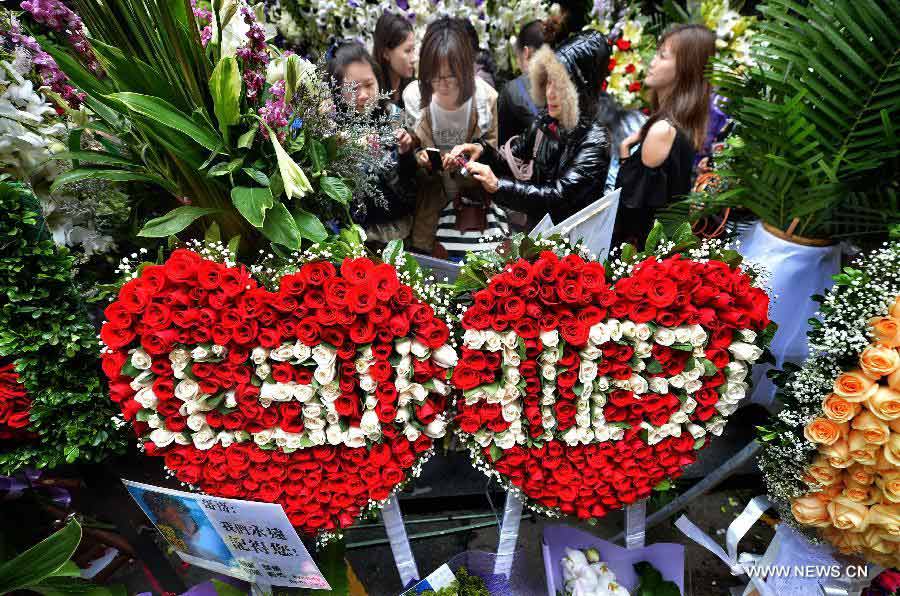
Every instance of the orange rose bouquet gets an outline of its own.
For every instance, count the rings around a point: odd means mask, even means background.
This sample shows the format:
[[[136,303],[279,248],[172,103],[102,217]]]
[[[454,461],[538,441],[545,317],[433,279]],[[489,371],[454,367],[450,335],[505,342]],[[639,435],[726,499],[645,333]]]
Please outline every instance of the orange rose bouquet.
[[[854,554],[885,567],[900,567],[900,243],[894,243],[864,257],[835,277],[835,286],[826,296],[818,298],[822,305],[809,335],[810,357],[799,367],[790,365],[775,375],[784,407],[771,424],[761,430],[765,448],[759,460],[771,495],[784,507],[782,518],[832,544],[844,554]]]

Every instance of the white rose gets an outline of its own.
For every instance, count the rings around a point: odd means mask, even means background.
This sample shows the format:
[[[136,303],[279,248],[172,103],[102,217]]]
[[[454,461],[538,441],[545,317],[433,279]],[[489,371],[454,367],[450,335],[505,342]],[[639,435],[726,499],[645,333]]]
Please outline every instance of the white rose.
[[[556,379],[557,375],[556,369],[554,365],[546,364],[541,369],[541,373],[543,377],[548,380],[552,380]]]
[[[659,394],[664,394],[668,393],[668,380],[664,377],[651,377],[648,382],[649,389],[654,393]]]
[[[502,409],[502,413],[503,419],[507,422],[511,422],[519,418],[521,414],[521,411],[519,407],[516,403],[509,403],[504,405]]]
[[[412,402],[412,394],[408,392],[403,392],[398,394],[397,407],[403,407],[407,405]]]
[[[500,448],[505,450],[512,448],[515,444],[515,438],[514,434],[507,431],[499,433],[494,436],[494,443]]]
[[[424,432],[425,435],[432,439],[439,438],[445,435],[447,422],[440,416],[438,416],[430,423],[425,427]]]
[[[609,440],[614,441],[621,441],[624,437],[625,429],[621,427],[606,427],[609,428]]]
[[[597,377],[598,369],[596,362],[586,360],[582,360],[579,369],[579,381],[586,385],[591,383]]]
[[[733,361],[725,366],[725,373],[729,382],[739,382],[744,380],[748,373],[748,367],[743,362],[737,361]]]
[[[482,347],[486,339],[485,335],[482,331],[474,329],[468,329],[464,332],[463,339],[463,345],[474,350],[480,350]]]
[[[546,364],[554,364],[558,361],[559,357],[559,353],[557,349],[553,349],[546,351],[542,352],[538,359],[541,363]]]
[[[302,385],[296,384],[291,386],[292,394],[297,401],[304,403],[310,400],[315,394],[315,389],[310,385]]]
[[[216,437],[216,441],[220,443],[225,448],[229,447],[234,441],[234,434],[230,432],[226,431],[220,431]]]
[[[334,364],[336,357],[336,351],[333,349],[323,344],[320,344],[312,348],[312,357],[318,367],[325,367]]]
[[[610,319],[606,321],[605,325],[611,340],[616,341],[620,340],[622,337],[622,324],[619,320],[615,319]]]
[[[652,329],[645,323],[641,323],[636,325],[634,336],[642,342],[645,342],[651,338],[653,334]]]
[[[681,436],[682,429],[680,424],[676,424],[671,422],[668,422],[660,427],[660,431],[664,436],[679,437]]]
[[[411,355],[402,356],[395,369],[397,379],[412,379],[414,370],[413,363],[413,359]]]
[[[321,416],[323,409],[321,405],[317,403],[311,403],[303,406],[302,410],[305,418],[315,419]]]
[[[445,344],[432,352],[432,361],[442,368],[447,368],[456,366],[458,359],[458,355],[451,345]]]
[[[608,328],[602,321],[593,325],[589,330],[589,340],[592,345],[599,346],[609,341],[610,341],[610,333]]]
[[[648,389],[649,389],[647,380],[643,377],[638,375],[631,375],[633,376],[629,379],[631,384],[631,389],[634,393],[638,394],[642,394],[647,393]]]
[[[503,388],[503,394],[501,397],[500,401],[505,404],[516,400],[520,396],[520,391],[516,385],[510,384],[506,384]]]
[[[417,340],[413,340],[411,347],[411,352],[413,356],[420,359],[424,359],[430,354],[430,349],[424,344]]]
[[[696,409],[697,403],[692,397],[688,397],[681,405],[681,410],[689,414],[693,412]]]
[[[293,345],[289,343],[284,343],[269,353],[269,358],[278,362],[286,362],[290,360],[294,357]]]
[[[377,388],[377,383],[372,377],[367,374],[359,376],[359,381],[360,387],[364,392],[369,393],[374,392]]]
[[[607,398],[606,394],[602,393],[598,393],[591,396],[591,403],[597,406],[605,406],[607,402]]]
[[[336,411],[331,409],[331,407],[326,406],[327,410],[325,420],[327,424],[338,424],[340,420],[340,417]],[[333,407],[333,404],[330,405]]]
[[[373,433],[380,430],[380,422],[376,412],[371,409],[367,409],[362,415],[360,421],[360,427],[366,434]]]
[[[513,366],[503,368],[503,379],[508,383],[514,385],[518,383],[521,379],[521,377],[519,369]]]
[[[675,338],[677,343],[689,343],[691,338],[691,331],[689,327],[684,326],[680,326],[675,329]]]
[[[594,361],[598,361],[602,356],[602,351],[599,347],[589,344],[585,348],[580,351],[579,354],[583,359]]]
[[[542,397],[540,401],[541,405],[551,405],[555,404],[556,400],[555,393],[546,394],[542,395]]]
[[[308,438],[310,442],[314,445],[322,445],[326,444],[327,439],[324,430],[320,429],[316,429],[308,433]]]
[[[196,346],[191,352],[191,356],[194,360],[199,361],[203,361],[207,359],[211,356],[211,352],[206,348],[202,346]]]
[[[636,324],[629,320],[627,320],[622,323],[621,328],[623,337],[629,339],[633,339],[636,334]]]
[[[150,368],[152,364],[152,358],[143,349],[139,348],[131,354],[131,366],[140,370],[146,370]]]
[[[320,366],[317,367],[313,374],[314,379],[321,385],[325,385],[334,380],[336,373],[336,367],[334,361],[330,365]]]
[[[211,348],[212,353],[214,357],[219,358],[224,358],[227,353],[227,349],[225,346],[214,344]]]
[[[579,441],[583,444],[588,444],[592,442],[594,438],[594,433],[592,429],[587,426],[583,426],[578,429]]]
[[[654,334],[654,339],[655,343],[665,346],[670,346],[674,343],[676,339],[675,332],[668,328],[660,327]]]
[[[746,383],[740,382],[729,382],[725,391],[724,397],[729,400],[738,401],[745,398],[748,387]]]
[[[368,394],[364,401],[364,408],[368,410],[374,410],[378,403],[378,399],[374,395]]]
[[[568,446],[573,446],[579,443],[579,435],[577,427],[571,427],[563,434],[562,439]]]
[[[519,354],[516,350],[504,348],[503,353],[503,365],[507,366],[518,367],[521,363],[521,358]]]
[[[502,350],[503,346],[502,340],[498,333],[490,332],[485,343],[485,347],[487,351],[494,352]]]
[[[186,378],[185,371],[188,365],[189,364],[172,364],[173,377],[180,380]]]
[[[693,325],[690,327],[691,331],[691,339],[690,341],[691,345],[697,347],[705,345],[708,339],[708,335],[705,329],[699,325]]]
[[[610,440],[610,428],[604,425],[599,425],[594,428],[594,437],[597,442],[605,442]]]
[[[146,370],[141,372],[133,379],[129,385],[134,391],[138,391],[141,387],[152,387],[155,376],[150,370]]]
[[[698,391],[703,388],[703,381],[697,379],[687,381],[684,385],[684,390],[688,393],[694,393]]]
[[[197,382],[191,379],[183,379],[175,387],[174,393],[176,397],[184,401],[193,400],[199,393],[199,386]]]
[[[331,445],[338,445],[344,443],[344,433],[340,426],[336,424],[330,424],[326,429],[326,438],[327,442]]]
[[[549,430],[556,426],[556,420],[552,413],[547,414],[545,413],[542,417],[542,427]]]
[[[251,439],[251,435],[248,431],[238,430],[233,433],[235,441],[240,443]]]
[[[300,433],[290,433],[286,434],[284,447],[288,449],[297,449],[301,448],[303,441],[304,435]],[[309,438],[307,435],[307,439]]]
[[[583,386],[582,391],[581,399],[586,401],[590,398],[593,393],[593,385],[594,384],[590,383]]]
[[[409,407],[399,407],[396,413],[395,422],[400,423],[404,423],[411,419],[411,412]]]
[[[275,433],[274,429],[266,429],[253,434],[253,439],[254,443],[260,446],[266,445],[272,441],[274,437]]]
[[[720,400],[720,401],[716,403],[715,408],[718,411],[724,416],[730,416],[736,411],[738,407],[737,403]]]
[[[610,381],[609,377],[605,376],[599,376],[595,381],[596,388],[600,391],[605,391],[609,389],[610,385]]]
[[[264,380],[270,376],[271,372],[271,366],[266,362],[257,366],[255,370],[255,374],[259,379]]]
[[[148,416],[147,421],[148,426],[152,429],[160,428],[163,424],[162,418],[157,414],[155,413]]]
[[[545,331],[540,334],[540,339],[544,346],[550,348],[554,348],[558,345],[559,341],[559,335],[558,330],[554,329],[549,331]]]
[[[514,331],[510,330],[503,334],[502,339],[503,344],[505,348],[512,349],[516,349],[518,346],[518,336]]]
[[[722,417],[716,416],[706,423],[706,428],[707,432],[715,436],[720,436],[724,429],[726,423],[726,419]]]
[[[192,435],[191,438],[194,447],[200,450],[207,450],[213,447],[217,441],[217,434],[208,426],[204,426],[202,429]]]
[[[177,348],[169,353],[169,359],[173,366],[179,366],[183,369],[190,361],[190,353],[186,349],[182,348]]]
[[[493,433],[481,427],[475,434],[473,438],[481,447],[485,447],[489,445],[493,439]]]
[[[339,398],[342,394],[338,381],[333,380],[329,383],[322,386],[318,389],[322,402],[333,402]],[[314,393],[315,391],[312,386],[309,386]]]
[[[689,417],[685,412],[681,411],[677,411],[670,416],[670,422],[674,424],[684,424],[689,421]]]
[[[158,399],[151,387],[143,387],[135,394],[134,398],[144,409],[155,409],[158,403]]]
[[[250,353],[250,360],[258,366],[264,362],[269,359],[269,350],[261,346],[256,346]]]
[[[422,433],[415,427],[411,425],[407,425],[404,430],[404,434],[409,441],[413,442],[417,440]]]
[[[753,362],[759,359],[763,355],[763,350],[757,346],[742,342],[735,342],[728,347],[728,349],[734,356],[737,359],[749,362]]]
[[[268,399],[277,402],[287,402],[292,400],[294,396],[294,386],[290,384],[280,383],[263,383],[260,388],[260,397]]]
[[[234,390],[230,390],[225,393],[225,398],[224,403],[226,408],[233,408],[237,406],[236,396]]]
[[[432,380],[434,387],[434,392],[439,395],[446,396],[450,394],[452,390],[452,387],[439,379],[436,378]]]
[[[644,341],[638,341],[634,349],[634,355],[640,359],[644,359],[649,358],[652,354],[652,344],[648,342]]]
[[[581,428],[585,428],[590,426],[591,419],[589,411],[585,411],[576,414],[575,419],[575,426]]]
[[[169,445],[174,441],[177,434],[162,428],[157,428],[150,433],[150,439],[157,447],[165,447]]]
[[[206,417],[201,414],[193,414],[187,418],[186,422],[188,427],[193,431],[198,432],[206,425]]]
[[[292,347],[292,354],[294,359],[301,363],[310,358],[312,351],[310,347],[298,340]]]
[[[687,380],[682,373],[679,373],[671,377],[670,377],[668,381],[671,386],[679,389],[684,387]]]
[[[756,343],[757,337],[756,332],[750,329],[746,329],[740,330],[738,332],[739,337],[745,342],[752,344]]]

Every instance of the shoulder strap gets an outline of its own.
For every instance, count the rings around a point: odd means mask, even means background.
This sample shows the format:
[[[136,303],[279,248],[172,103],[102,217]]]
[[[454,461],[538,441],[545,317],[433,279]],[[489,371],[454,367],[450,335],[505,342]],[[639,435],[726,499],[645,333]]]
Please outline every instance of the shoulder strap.
[[[534,115],[537,116],[539,111],[532,98],[531,97],[523,79],[520,77],[516,78],[516,82],[526,100],[529,111]]]

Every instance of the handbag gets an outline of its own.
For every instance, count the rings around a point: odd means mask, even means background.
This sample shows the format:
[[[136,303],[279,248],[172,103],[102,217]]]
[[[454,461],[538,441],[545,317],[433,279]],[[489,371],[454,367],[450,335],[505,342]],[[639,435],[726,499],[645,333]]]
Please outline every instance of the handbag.
[[[513,155],[512,148],[512,143],[518,136],[511,137],[499,151],[501,156],[506,162],[514,178],[520,181],[527,181],[531,180],[533,172],[533,164],[540,145],[543,139],[543,131],[537,127],[532,154],[532,159],[527,161],[521,159]]]

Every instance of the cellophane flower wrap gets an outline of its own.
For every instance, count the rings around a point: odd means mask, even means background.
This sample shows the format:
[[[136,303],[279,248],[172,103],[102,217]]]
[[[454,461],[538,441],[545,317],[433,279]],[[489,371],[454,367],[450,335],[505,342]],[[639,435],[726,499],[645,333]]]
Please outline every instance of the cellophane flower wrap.
[[[103,368],[109,378],[111,396],[132,424],[147,455],[163,456],[166,468],[180,481],[212,495],[280,503],[294,526],[304,534],[325,540],[336,536],[361,515],[377,509],[412,476],[416,476],[446,427],[447,376],[457,357],[450,343],[446,304],[435,307],[426,303],[428,292],[412,260],[395,244],[387,248],[385,262],[377,263],[365,256],[361,244],[338,239],[274,266],[258,265],[249,269],[230,261],[230,253],[221,245],[194,245],[174,251],[163,264],[142,264],[105,312]]]
[[[900,369],[900,243],[895,242],[863,256],[835,278],[835,285],[821,300],[820,310],[809,334],[810,356],[801,366],[789,365],[775,375],[783,408],[761,432],[765,448],[759,460],[769,491],[782,508],[782,517],[811,536],[823,538],[845,554],[855,554],[888,568],[900,566]]]
[[[554,236],[547,239],[514,238],[505,254],[479,254],[468,258],[455,287],[464,300],[460,308],[460,358],[450,380],[462,393],[456,404],[457,434],[470,451],[476,466],[522,497],[527,506],[546,515],[571,515],[590,520],[649,496],[655,487],[663,489],[697,458],[697,451],[722,432],[726,421],[749,391],[749,367],[762,358],[774,330],[767,316],[769,297],[756,284],[757,274],[739,266],[740,256],[716,243],[699,243],[683,225],[669,241],[657,224],[643,254],[627,245],[612,262],[602,263],[584,249]]]

